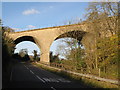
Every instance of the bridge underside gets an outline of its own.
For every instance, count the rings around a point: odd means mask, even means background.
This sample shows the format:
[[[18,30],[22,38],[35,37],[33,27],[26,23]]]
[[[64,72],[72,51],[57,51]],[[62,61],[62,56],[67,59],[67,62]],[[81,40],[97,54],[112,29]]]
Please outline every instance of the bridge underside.
[[[16,44],[17,44],[23,41],[30,41],[34,43],[35,43],[35,41],[33,37],[29,36],[25,36],[18,38],[13,42]]]
[[[81,41],[83,36],[87,33],[86,32],[78,31],[70,31],[72,32],[68,32],[63,34],[59,36],[54,40],[56,40],[60,38],[69,37],[77,39],[79,41]]]

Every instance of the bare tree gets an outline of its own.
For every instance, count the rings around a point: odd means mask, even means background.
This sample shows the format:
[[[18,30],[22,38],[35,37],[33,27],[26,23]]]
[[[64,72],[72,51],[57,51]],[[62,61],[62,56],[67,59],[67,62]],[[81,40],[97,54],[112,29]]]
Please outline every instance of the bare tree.
[[[98,27],[100,32],[102,31],[103,32],[106,34],[105,30],[106,31],[107,31],[108,34],[108,30],[111,34],[112,35],[117,34],[118,16],[117,18],[118,14],[118,3],[116,2],[93,2],[91,3],[90,1],[88,8],[85,10],[87,10],[86,19],[88,21],[92,21],[95,25],[95,21],[99,24],[93,26],[97,26]]]

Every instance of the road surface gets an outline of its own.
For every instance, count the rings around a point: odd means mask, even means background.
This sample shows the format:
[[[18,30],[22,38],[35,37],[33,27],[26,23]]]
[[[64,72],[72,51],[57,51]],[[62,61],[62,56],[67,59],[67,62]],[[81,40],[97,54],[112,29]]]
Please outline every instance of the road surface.
[[[20,62],[16,64],[13,68],[11,72],[10,81],[10,85],[9,83],[8,88],[50,88],[52,90],[57,90],[57,88],[85,88],[87,87],[75,81],[69,80],[67,79],[50,72],[32,65],[33,64],[22,62]]]

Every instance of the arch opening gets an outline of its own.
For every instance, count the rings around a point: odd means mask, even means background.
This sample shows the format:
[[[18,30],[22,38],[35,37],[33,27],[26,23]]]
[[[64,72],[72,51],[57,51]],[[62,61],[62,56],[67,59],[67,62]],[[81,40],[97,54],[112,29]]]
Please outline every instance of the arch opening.
[[[81,69],[82,67],[86,67],[85,61],[83,60],[85,56],[85,48],[83,43],[82,45],[82,40],[84,36],[86,33],[87,32],[77,31],[70,31],[72,32],[68,32],[61,35],[56,38],[55,40],[52,44],[50,50],[50,59],[51,65],[53,65],[57,63],[58,64],[59,64],[58,66],[62,64],[63,65],[65,66],[59,66],[61,67],[65,67],[67,66],[73,68],[74,71],[77,68]],[[55,43],[57,43],[56,45],[55,47]]]
[[[83,44],[78,42],[81,42],[73,38],[67,37],[63,37],[65,38],[60,38],[54,41],[51,46],[50,48],[50,52],[52,52],[53,56],[59,55],[60,59],[66,59],[66,56],[64,54],[68,54],[70,51],[74,49],[81,48],[79,49],[84,49],[86,48],[82,45]],[[67,52],[68,52],[68,53],[67,53]]]
[[[15,48],[13,57],[17,59],[19,59],[19,61],[40,61],[40,53],[41,53],[40,49],[36,43],[33,37],[29,36],[25,36],[18,38],[14,41],[15,45]]]
[[[56,67],[66,69],[64,70],[69,70],[78,72],[83,73],[91,73],[91,71],[92,69],[97,70],[96,66],[97,66],[96,52],[96,45],[95,38],[96,40],[95,34],[87,32],[81,31],[73,31],[64,33],[63,34],[58,36],[55,40],[57,41],[58,39],[67,37],[74,38],[73,41],[75,40],[76,44],[75,44],[72,45],[70,42],[68,43],[73,46],[73,48],[68,51],[68,56],[67,54],[68,58],[66,59],[67,58],[63,59],[59,59],[59,57],[57,61],[56,59],[57,62],[51,61],[51,65]],[[65,49],[64,47],[63,49],[56,50],[56,51],[60,52],[58,51]],[[52,55],[52,54],[51,52],[50,55],[50,59]],[[77,45],[76,46],[76,48],[74,48],[74,46],[73,45]],[[57,56],[58,58],[59,54],[58,52]]]

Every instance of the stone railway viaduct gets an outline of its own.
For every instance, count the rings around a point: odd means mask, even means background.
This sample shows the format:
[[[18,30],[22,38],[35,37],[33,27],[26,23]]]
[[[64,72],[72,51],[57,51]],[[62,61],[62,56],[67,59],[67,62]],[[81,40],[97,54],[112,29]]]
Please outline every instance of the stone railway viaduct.
[[[95,44],[94,45],[95,41],[95,36],[94,31],[92,31],[89,27],[87,23],[82,23],[80,24],[67,25],[61,26],[52,27],[37,29],[24,31],[16,32],[9,33],[9,35],[8,36],[13,39],[15,44],[17,44],[23,41],[31,41],[35,43],[40,49],[41,53],[40,62],[42,63],[46,63],[47,65],[50,61],[49,55],[50,49],[50,47],[53,42],[54,41],[60,38],[69,37],[75,38],[76,39],[81,43],[84,45],[86,51],[87,50],[92,50]],[[92,41],[92,45],[91,43]]]

